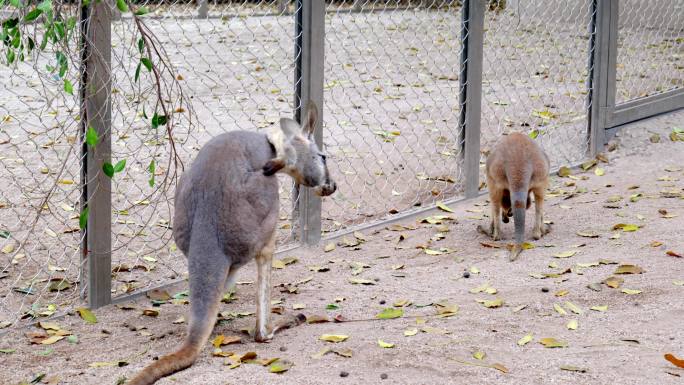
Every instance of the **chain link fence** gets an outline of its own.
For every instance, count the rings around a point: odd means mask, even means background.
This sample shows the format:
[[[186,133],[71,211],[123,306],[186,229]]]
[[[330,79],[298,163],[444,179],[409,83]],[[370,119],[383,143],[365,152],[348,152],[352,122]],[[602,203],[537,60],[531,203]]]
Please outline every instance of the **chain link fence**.
[[[684,87],[684,0],[657,0],[646,2],[635,0],[625,0],[620,3],[618,33],[617,74],[617,87],[616,100],[618,104],[662,93]]]
[[[111,139],[111,165],[126,163],[106,180],[88,142],[83,116],[107,115],[107,110],[83,111],[81,104],[83,65],[91,54],[104,61],[103,51],[84,51],[79,30],[80,4],[51,3],[73,31],[56,44],[10,63],[7,48],[14,38],[5,21],[26,13],[9,4],[1,7],[4,47],[0,78],[0,319],[0,328],[72,308],[97,282],[86,267],[93,260],[89,241],[100,236],[93,218],[82,221],[85,205],[96,211],[91,185],[111,202],[111,216],[100,213],[110,226],[111,242],[99,245],[109,251],[100,281],[107,280],[105,300],[185,278],[185,259],[172,242],[174,181],[206,142],[222,132],[239,129],[263,131],[299,110],[302,86],[319,87],[322,96],[323,142],[339,192],[324,200],[320,212],[323,235],[334,235],[434,206],[438,202],[461,198],[483,187],[477,177],[488,150],[501,135],[513,131],[527,132],[543,145],[555,166],[580,163],[590,154],[589,141],[595,122],[590,122],[597,96],[611,86],[592,82],[601,63],[593,63],[603,46],[595,43],[602,19],[596,10],[612,0],[543,1],[539,0],[402,1],[398,0],[329,1],[320,12],[317,32],[302,18],[304,6],[312,7],[313,1],[207,1],[128,3],[132,10],[147,9],[144,17],[122,12],[111,1],[111,71],[102,75],[112,83],[106,103],[111,104],[111,128],[99,133]],[[620,0],[616,94],[621,102],[682,87],[681,56],[684,42],[682,1],[647,3]],[[294,187],[290,179],[281,176],[281,209],[277,237],[281,248],[300,244]],[[323,84],[317,85],[302,77],[303,44],[318,39],[326,55],[308,58],[323,71]],[[162,106],[174,120],[172,125],[151,119]],[[41,37],[40,23],[24,27]]]

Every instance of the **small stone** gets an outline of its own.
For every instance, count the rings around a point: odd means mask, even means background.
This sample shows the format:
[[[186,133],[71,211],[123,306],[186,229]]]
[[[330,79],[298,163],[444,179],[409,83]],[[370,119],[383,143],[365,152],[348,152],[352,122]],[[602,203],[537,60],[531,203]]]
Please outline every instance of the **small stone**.
[[[549,288],[545,287],[544,287],[540,290],[545,293],[549,292]]]
[[[349,375],[350,374],[346,371],[341,371],[340,373],[340,377],[348,377]]]
[[[382,373],[380,376],[381,379],[384,380],[388,378],[388,375],[386,373]]]
[[[463,277],[465,278],[469,278],[470,276],[470,272],[466,271],[463,273]]]
[[[283,352],[287,351],[287,347],[283,346],[282,345],[279,349],[279,351]]]
[[[386,302],[386,300],[380,300],[379,303],[380,305],[384,305]]]

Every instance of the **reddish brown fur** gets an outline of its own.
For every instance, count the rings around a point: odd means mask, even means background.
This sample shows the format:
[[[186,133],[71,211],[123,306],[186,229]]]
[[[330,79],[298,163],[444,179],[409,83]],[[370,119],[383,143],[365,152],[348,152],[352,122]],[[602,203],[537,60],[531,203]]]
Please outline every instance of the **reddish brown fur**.
[[[535,224],[532,237],[539,239],[550,230],[543,223],[543,209],[544,191],[548,185],[549,159],[539,145],[526,135],[519,133],[511,133],[501,139],[489,156],[486,163],[487,181],[492,209],[490,229],[488,231],[479,226],[479,230],[489,235],[495,240],[501,239],[501,234],[499,218],[503,218],[504,222],[508,222],[508,217],[512,216],[515,209],[519,209],[522,219],[516,228],[516,245],[510,259],[515,259],[520,251],[524,229],[524,210],[531,206],[530,192],[535,196]]]

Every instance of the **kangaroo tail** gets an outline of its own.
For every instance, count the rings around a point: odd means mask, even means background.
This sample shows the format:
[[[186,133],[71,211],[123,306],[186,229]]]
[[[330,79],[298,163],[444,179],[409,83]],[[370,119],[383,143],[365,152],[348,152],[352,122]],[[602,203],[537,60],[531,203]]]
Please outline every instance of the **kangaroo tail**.
[[[515,244],[510,256],[510,260],[515,260],[522,250],[522,245],[524,241],[525,225],[525,213],[527,204],[528,194],[527,188],[523,190],[511,192],[511,201],[513,214],[515,237]]]
[[[193,228],[188,255],[188,262],[191,312],[186,339],[176,352],[162,357],[147,367],[129,382],[129,385],[149,385],[154,383],[159,379],[189,367],[194,363],[209,337],[216,321],[218,309],[222,292],[231,263],[230,259],[224,254],[218,246],[214,231],[199,231],[202,226],[196,223]]]

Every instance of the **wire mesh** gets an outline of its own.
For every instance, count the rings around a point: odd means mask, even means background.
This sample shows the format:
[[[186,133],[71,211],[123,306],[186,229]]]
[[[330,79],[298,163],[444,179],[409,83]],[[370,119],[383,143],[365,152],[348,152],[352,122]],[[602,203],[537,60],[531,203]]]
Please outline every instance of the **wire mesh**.
[[[635,0],[624,0],[620,2],[618,32],[618,48],[616,81],[617,85],[616,100],[618,104],[684,87],[684,0],[657,0],[646,2]]]
[[[327,152],[333,157],[328,166],[339,187],[337,192],[323,201],[323,230],[329,232],[380,219],[392,214],[408,211],[459,195],[462,189],[459,117],[459,62],[462,48],[460,41],[462,24],[460,1],[411,2],[393,1],[361,1],[354,3],[333,2],[328,5],[326,19],[324,110],[324,140]]]
[[[81,237],[79,223],[81,144],[79,134],[79,88],[78,13],[78,8],[57,4],[54,9],[55,19],[66,31],[55,44],[48,44],[43,51],[37,48],[46,32],[41,22],[20,27],[19,23],[28,13],[8,4],[0,7],[3,29],[3,40],[0,70],[0,329],[25,319],[48,316],[63,310],[79,298],[78,287],[81,258],[79,252]],[[6,36],[16,37],[16,44],[10,43]],[[30,39],[37,43],[33,49],[28,49]]]
[[[559,1],[535,1],[509,1],[504,7],[493,7],[485,16],[485,29],[482,116],[482,150],[485,155],[502,134],[514,131],[529,133],[542,145],[551,160],[552,168],[565,164],[574,164],[584,159],[588,149],[587,118],[589,106],[587,101],[588,87],[589,28],[592,16],[591,1],[585,0]]]

